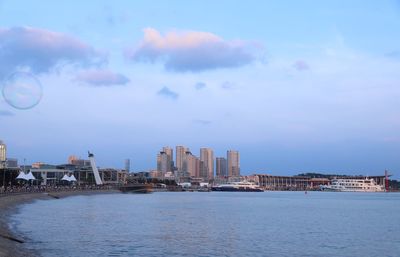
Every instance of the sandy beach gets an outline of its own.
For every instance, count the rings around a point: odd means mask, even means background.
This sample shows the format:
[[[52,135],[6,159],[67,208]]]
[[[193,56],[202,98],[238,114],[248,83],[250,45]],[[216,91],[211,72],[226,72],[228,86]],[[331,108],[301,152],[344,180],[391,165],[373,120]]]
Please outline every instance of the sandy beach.
[[[8,221],[8,217],[15,211],[17,206],[21,204],[29,203],[36,200],[41,200],[63,198],[70,196],[79,195],[104,194],[117,193],[120,191],[117,190],[90,190],[86,191],[67,191],[63,192],[41,193],[36,193],[14,194],[4,196],[0,196],[0,257],[36,256],[38,255],[32,252],[28,252],[24,247],[23,238],[14,232],[9,230]]]

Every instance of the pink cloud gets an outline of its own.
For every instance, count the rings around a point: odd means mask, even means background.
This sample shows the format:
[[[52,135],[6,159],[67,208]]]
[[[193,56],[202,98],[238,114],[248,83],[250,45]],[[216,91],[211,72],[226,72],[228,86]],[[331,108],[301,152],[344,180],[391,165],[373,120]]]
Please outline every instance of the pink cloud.
[[[155,29],[147,27],[144,31],[144,37],[141,43],[135,48],[127,51],[126,56],[133,61],[147,61],[154,62],[158,60],[163,61],[166,69],[176,71],[199,71],[211,69],[237,67],[245,65],[250,63],[257,59],[257,54],[263,49],[258,43],[240,40],[232,41],[227,41],[216,35],[208,32],[188,31],[172,31],[168,32],[163,35]]]
[[[299,71],[305,71],[310,69],[309,65],[304,61],[302,60],[297,60],[293,65],[294,68]]]

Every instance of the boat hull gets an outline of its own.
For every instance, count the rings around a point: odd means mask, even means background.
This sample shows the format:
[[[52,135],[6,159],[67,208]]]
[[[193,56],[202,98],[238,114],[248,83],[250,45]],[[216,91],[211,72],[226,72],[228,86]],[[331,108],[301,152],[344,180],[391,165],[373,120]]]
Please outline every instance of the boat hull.
[[[231,192],[261,192],[265,191],[259,188],[239,188],[231,187],[233,188],[223,187],[212,187],[211,190],[214,191]]]
[[[119,190],[124,193],[149,193],[153,192],[153,186],[150,184],[132,184],[130,185],[126,185],[119,187]]]

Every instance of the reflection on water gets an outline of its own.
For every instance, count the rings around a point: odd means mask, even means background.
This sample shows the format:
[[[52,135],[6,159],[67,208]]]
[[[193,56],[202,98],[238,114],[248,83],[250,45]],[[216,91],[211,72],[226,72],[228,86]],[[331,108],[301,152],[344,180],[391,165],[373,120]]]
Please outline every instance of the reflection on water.
[[[13,226],[27,238],[26,248],[38,250],[45,256],[218,256],[397,256],[400,251],[400,194],[388,193],[344,193],[310,192],[306,195],[302,192],[233,193],[225,192],[198,193],[167,193],[79,196],[56,200],[39,201],[21,207],[19,212],[11,218]]]

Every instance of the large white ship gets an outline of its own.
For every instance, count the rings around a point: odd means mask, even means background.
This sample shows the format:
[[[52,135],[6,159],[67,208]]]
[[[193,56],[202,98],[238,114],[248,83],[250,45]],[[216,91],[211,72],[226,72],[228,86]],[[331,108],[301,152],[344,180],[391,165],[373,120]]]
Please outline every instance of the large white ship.
[[[376,184],[376,182],[372,179],[364,178],[366,179],[349,179],[345,178],[347,179],[333,179],[330,185],[321,185],[321,187],[320,187],[322,191],[330,191],[351,192],[381,192],[385,191],[383,186]]]

